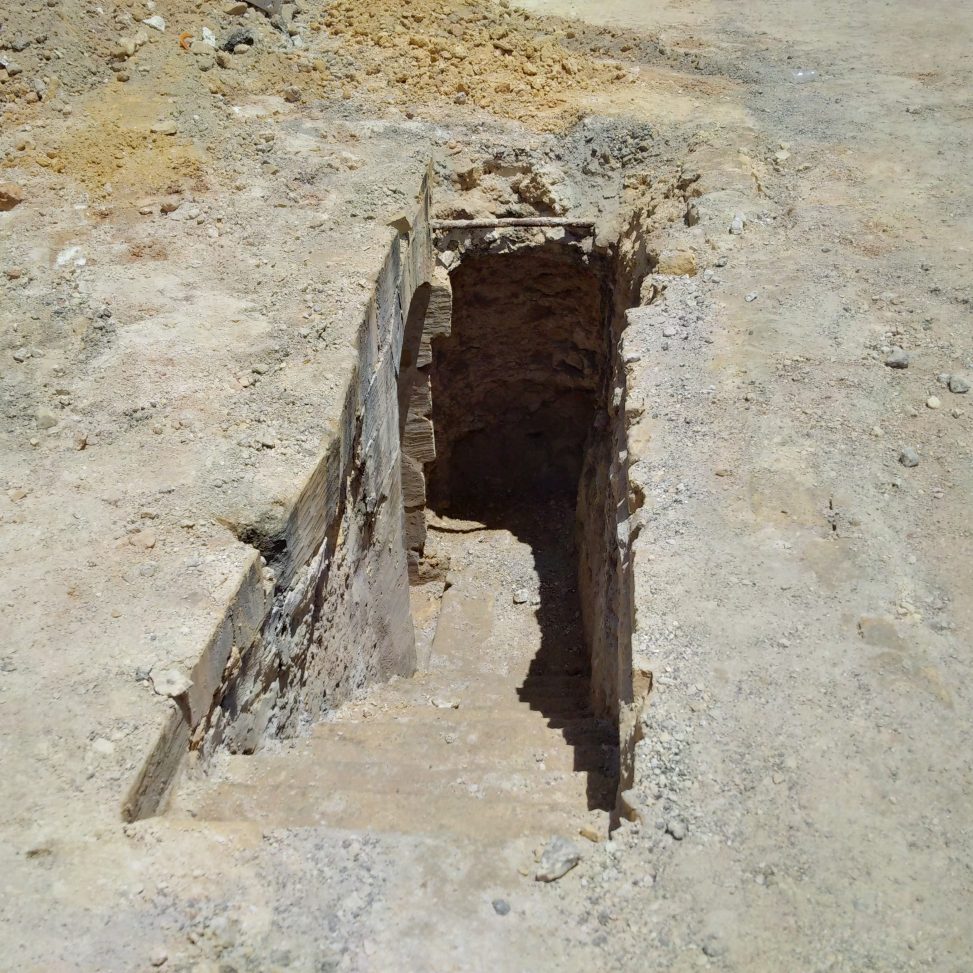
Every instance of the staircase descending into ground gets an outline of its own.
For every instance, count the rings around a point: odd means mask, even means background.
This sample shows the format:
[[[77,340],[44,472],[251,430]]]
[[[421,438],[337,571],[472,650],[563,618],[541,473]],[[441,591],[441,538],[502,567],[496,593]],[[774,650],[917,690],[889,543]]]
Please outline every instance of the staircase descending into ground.
[[[436,535],[452,565],[445,590],[413,589],[422,667],[412,679],[396,679],[337,709],[305,739],[265,748],[254,755],[225,755],[217,759],[207,776],[184,782],[173,800],[169,816],[252,822],[271,827],[324,827],[366,832],[453,836],[500,844],[525,838],[576,837],[582,828],[606,835],[615,786],[617,735],[612,725],[591,715],[571,551],[570,518],[561,518],[546,546],[526,543],[509,531],[474,527]]]

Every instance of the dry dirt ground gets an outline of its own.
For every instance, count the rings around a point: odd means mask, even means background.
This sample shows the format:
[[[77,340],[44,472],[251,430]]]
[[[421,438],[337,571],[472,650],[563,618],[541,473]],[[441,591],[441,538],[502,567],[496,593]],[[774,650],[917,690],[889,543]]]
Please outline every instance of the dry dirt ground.
[[[973,966],[969,651],[973,620],[973,344],[970,6],[961,2],[670,2],[529,0],[521,5],[441,2],[288,4],[279,23],[230,4],[44,2],[0,10],[0,539],[4,637],[0,650],[1,968],[13,970],[488,970],[966,971]],[[581,863],[553,884],[533,882],[533,857],[490,862],[488,883],[472,878],[482,847],[435,835],[184,817],[121,824],[123,796],[173,703],[153,691],[150,673],[191,666],[242,573],[257,563],[245,532],[283,510],[338,421],[355,331],[398,213],[411,207],[430,157],[439,179],[441,215],[483,215],[539,201],[467,172],[498,156],[563,167],[567,213],[610,219],[671,172],[697,173],[695,226],[673,225],[671,243],[694,254],[695,276],[654,278],[663,295],[633,312],[628,332],[631,477],[646,499],[635,518],[636,666],[654,673],[631,796],[640,816],[600,843],[580,841]],[[235,29],[251,33],[227,52],[203,43],[206,26],[221,47]],[[353,705],[383,707],[381,687]],[[502,593],[520,581],[497,573]]]

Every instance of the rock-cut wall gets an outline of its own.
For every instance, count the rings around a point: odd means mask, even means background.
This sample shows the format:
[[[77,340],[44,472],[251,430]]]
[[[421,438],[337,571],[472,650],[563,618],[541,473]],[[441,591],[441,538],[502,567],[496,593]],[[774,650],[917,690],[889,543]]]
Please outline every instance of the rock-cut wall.
[[[424,311],[409,315],[413,300],[428,301],[433,256],[429,222],[430,186],[427,174],[410,233],[394,236],[358,333],[356,366],[349,370],[340,426],[324,445],[299,494],[277,523],[240,529],[239,536],[255,547],[253,562],[191,673],[192,683],[147,756],[125,800],[122,815],[131,820],[158,812],[187,753],[191,767],[222,746],[236,752],[251,752],[268,736],[288,735],[368,683],[415,671],[414,635],[409,610],[406,526],[403,506],[399,404],[400,367],[408,320],[424,317]]]

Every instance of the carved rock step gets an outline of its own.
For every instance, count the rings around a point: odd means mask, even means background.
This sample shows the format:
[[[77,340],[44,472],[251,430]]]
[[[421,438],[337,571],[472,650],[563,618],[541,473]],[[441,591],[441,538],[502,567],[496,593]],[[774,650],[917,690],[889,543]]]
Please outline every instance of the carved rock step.
[[[340,707],[300,742],[266,749],[252,756],[222,756],[211,766],[209,776],[187,779],[176,795],[170,814],[176,821],[194,817],[266,827],[311,827],[443,838],[494,849],[484,857],[491,863],[520,841],[577,835],[583,825],[605,833],[613,794],[618,757],[617,729],[590,712],[590,690],[569,603],[555,620],[547,618],[547,637],[532,613],[510,607],[511,585],[506,559],[511,554],[522,559],[517,571],[525,577],[534,561],[529,549],[498,531],[494,554],[488,544],[461,555],[472,562],[442,594],[434,635],[428,632],[431,616],[423,598],[413,598],[418,619],[426,626],[429,652],[422,650],[425,669],[412,678],[397,678]],[[460,553],[472,542],[462,536],[453,544]],[[475,856],[464,861],[464,868],[484,867]],[[548,599],[547,612],[559,607]]]
[[[589,695],[585,687],[576,681],[530,681],[525,684],[451,680],[427,680],[410,686],[403,682],[397,682],[386,691],[364,703],[346,705],[337,715],[337,720],[344,720],[362,712],[381,713],[402,711],[414,707],[420,708],[457,703],[464,712],[476,714],[501,711],[514,715],[522,711],[547,714],[563,720],[595,718],[589,706]]]
[[[382,698],[401,696],[405,698],[413,693],[448,687],[458,690],[466,688],[477,693],[500,694],[514,693],[523,688],[543,690],[552,694],[562,693],[569,696],[588,697],[588,682],[586,677],[561,671],[534,671],[516,674],[498,674],[473,671],[467,666],[463,671],[443,671],[436,669],[422,673],[411,679],[397,678],[383,685],[376,693]]]
[[[344,726],[330,738],[328,746],[334,753],[355,752],[365,757],[371,754],[394,755],[408,759],[411,753],[425,759],[438,759],[444,763],[460,762],[465,766],[481,762],[487,766],[503,760],[513,767],[538,762],[538,755],[542,755],[547,766],[559,769],[578,769],[590,767],[592,760],[605,754],[614,754],[617,749],[603,734],[594,732],[587,736],[581,731],[571,736],[573,743],[568,743],[562,736],[518,734],[514,739],[504,727],[492,727],[488,724],[461,726],[448,723],[412,723],[410,733],[401,736],[391,732],[383,735],[384,739],[376,740],[372,732],[357,733],[356,727]]]
[[[610,722],[588,715],[572,718],[556,718],[564,727],[553,733],[549,725],[551,720],[542,712],[523,704],[497,704],[475,708],[460,700],[458,707],[452,704],[452,698],[447,696],[442,699],[427,700],[420,705],[376,708],[315,726],[312,733],[327,733],[331,727],[342,727],[360,724],[387,724],[391,726],[445,721],[460,726],[480,727],[485,724],[501,723],[526,734],[537,732],[543,739],[554,738],[568,729],[578,732],[585,731],[606,741],[613,740],[617,736]]]
[[[479,761],[468,765],[461,759],[452,766],[444,766],[423,756],[392,762],[377,755],[364,759],[338,759],[320,747],[281,757],[233,757],[222,771],[219,787],[260,785],[279,797],[301,791],[309,801],[315,793],[323,804],[337,791],[348,788],[352,792],[408,796],[418,798],[445,795],[457,797],[470,796],[479,800],[515,800],[522,798],[553,804],[564,803],[569,808],[585,807],[587,794],[603,791],[610,779],[598,773],[576,772],[572,769],[553,769],[538,762],[513,766],[502,760],[486,762],[483,754],[478,754]]]
[[[507,839],[530,835],[542,838],[552,833],[574,834],[586,819],[566,800],[545,801],[533,794],[529,800],[519,801],[508,796],[488,800],[471,795],[435,794],[394,794],[387,789],[378,793],[356,788],[351,780],[339,788],[332,784],[326,792],[297,783],[275,790],[260,781],[252,784],[230,783],[209,790],[191,812],[195,816],[218,821],[250,821],[267,826],[344,828],[361,831],[432,835],[446,833],[482,838]],[[169,812],[176,819],[186,814],[186,806],[181,802]]]
[[[602,730],[585,731],[580,729],[570,734],[574,743],[569,744],[561,734],[552,734],[543,726],[540,733],[515,731],[506,723],[498,725],[483,721],[472,724],[441,718],[426,722],[414,720],[405,726],[381,723],[330,724],[315,731],[315,751],[342,759],[348,754],[360,759],[437,761],[440,765],[477,766],[488,767],[501,762],[513,769],[538,763],[539,755],[548,769],[577,770],[601,767],[613,759],[617,751],[610,737]],[[327,750],[318,747],[317,740],[326,740]]]
[[[430,834],[442,833],[479,834],[481,826],[494,835],[546,832],[555,825],[574,831],[585,819],[584,808],[610,803],[611,779],[602,772],[610,770],[614,755],[611,727],[592,719],[576,720],[563,732],[552,732],[544,718],[523,706],[481,711],[471,720],[472,713],[426,705],[402,709],[391,718],[386,715],[359,721],[338,720],[317,726],[309,742],[296,750],[227,757],[212,776],[183,787],[171,812],[176,817],[186,814],[216,820],[243,820],[290,826],[319,825]]]

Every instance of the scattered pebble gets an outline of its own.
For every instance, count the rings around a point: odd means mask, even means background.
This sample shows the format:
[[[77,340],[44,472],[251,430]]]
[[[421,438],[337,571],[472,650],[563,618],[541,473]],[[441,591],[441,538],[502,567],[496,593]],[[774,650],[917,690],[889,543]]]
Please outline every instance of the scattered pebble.
[[[129,539],[132,545],[147,550],[154,548],[157,542],[157,538],[155,532],[151,530],[139,530],[132,534]]]
[[[955,394],[964,394],[968,392],[970,388],[969,382],[961,376],[957,375],[951,375],[948,379],[947,384],[949,391]]]
[[[221,49],[226,52],[238,53],[237,48],[241,46],[252,46],[255,42],[254,34],[250,30],[242,29],[236,29],[229,33],[225,38],[220,45]]]
[[[17,185],[11,182],[4,182],[0,184],[0,211],[8,211],[13,209],[21,203],[25,198],[23,190]]]
[[[161,32],[166,31],[166,21],[159,15],[153,15],[147,18],[146,18],[141,21],[143,24]]]
[[[937,396],[933,395],[928,397],[925,404],[930,409],[935,410],[941,408],[941,401]]]
[[[758,292],[749,292],[745,298],[746,302],[750,303],[754,301],[758,298]]]
[[[513,594],[513,604],[527,604],[530,599],[530,595],[528,590],[524,588],[519,588]]]
[[[510,913],[510,906],[508,902],[500,898],[492,900],[492,907],[497,915],[504,916]]]
[[[685,838],[688,833],[688,828],[684,821],[679,818],[675,818],[666,822],[666,831],[674,840],[681,841]]]
[[[746,223],[744,215],[738,212],[733,217],[729,227],[729,233],[736,235],[742,234]]]
[[[661,275],[676,276],[694,276],[697,272],[697,261],[693,252],[685,249],[666,249],[660,255],[654,272]]]
[[[899,457],[900,464],[906,467],[916,467],[919,463],[919,455],[916,449],[912,447],[906,447],[901,450]]]
[[[41,408],[37,410],[37,427],[43,430],[50,429],[57,425],[58,420],[54,413],[50,410],[45,408]]]
[[[551,839],[544,848],[535,875],[536,881],[551,882],[560,878],[577,865],[580,860],[580,854],[575,844],[562,837],[558,836]]]
[[[910,361],[910,355],[900,347],[895,347],[885,361],[886,366],[893,369],[905,369],[909,367]]]

